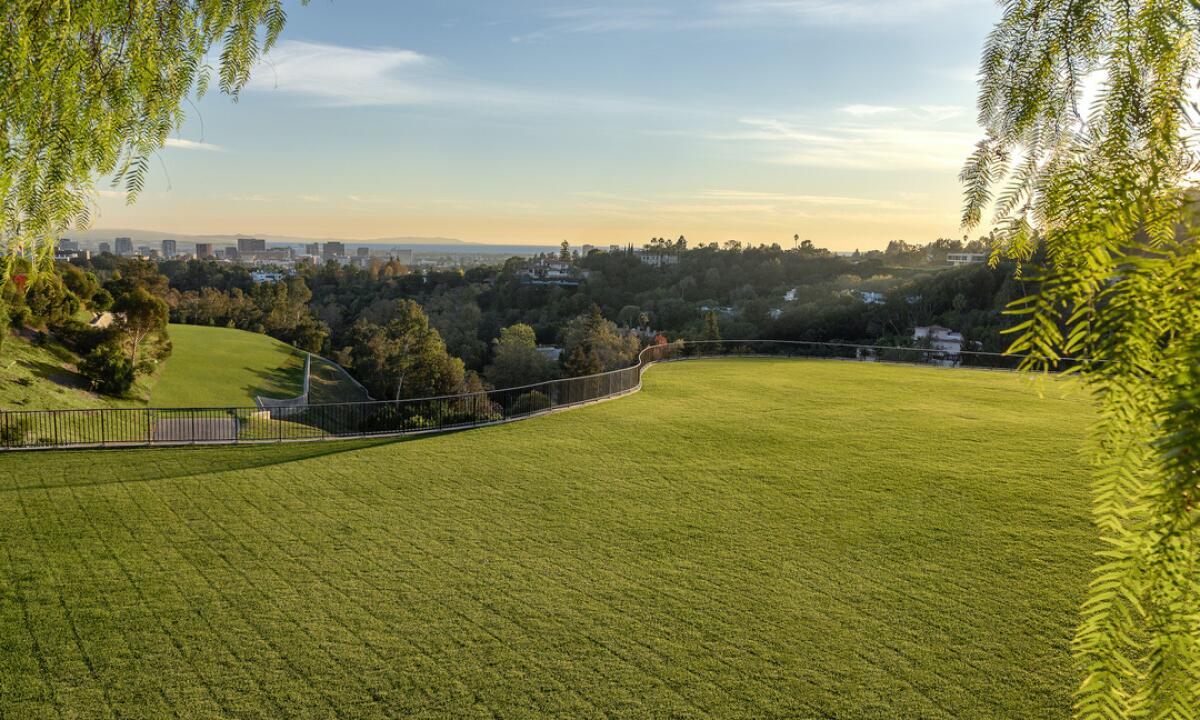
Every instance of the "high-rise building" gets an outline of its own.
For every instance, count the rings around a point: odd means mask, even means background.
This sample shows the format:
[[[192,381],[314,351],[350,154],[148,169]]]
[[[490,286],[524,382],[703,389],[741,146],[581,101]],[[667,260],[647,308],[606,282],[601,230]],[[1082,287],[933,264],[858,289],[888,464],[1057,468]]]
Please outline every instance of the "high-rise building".
[[[151,257],[151,249],[148,245],[143,245],[137,247],[137,255],[141,257]]]
[[[395,260],[396,260],[402,264],[408,266],[413,264],[413,255],[414,251],[411,249],[395,249],[392,254]]]
[[[323,257],[326,259],[335,259],[345,257],[345,245],[341,242],[332,241],[330,242],[326,242],[323,247]]]
[[[66,238],[61,238],[57,244],[57,250],[64,252],[75,252],[79,250],[79,242]]]
[[[117,237],[115,240],[115,254],[119,256],[131,256],[134,254],[134,250],[132,240],[130,237]]]
[[[107,253],[111,253],[111,247],[110,243],[106,242],[100,242],[98,246],[98,252],[101,254]]]
[[[249,238],[239,238],[237,241],[237,251],[239,255],[245,255],[265,251],[266,249],[266,243],[265,239]]]
[[[320,255],[320,248],[319,243],[307,243],[305,246],[305,255],[315,257]]]
[[[224,250],[222,257],[226,259],[233,260],[237,260],[239,257],[239,252],[237,246],[227,246]]]
[[[161,252],[163,257],[168,258],[172,258],[176,256],[177,252],[177,242],[173,239],[164,239],[161,243]]]
[[[205,258],[210,258],[214,256],[213,245],[210,243],[197,243],[195,246],[195,254],[198,259]]]
[[[356,253],[357,257],[366,258],[370,256],[370,248],[361,246],[357,248]]]

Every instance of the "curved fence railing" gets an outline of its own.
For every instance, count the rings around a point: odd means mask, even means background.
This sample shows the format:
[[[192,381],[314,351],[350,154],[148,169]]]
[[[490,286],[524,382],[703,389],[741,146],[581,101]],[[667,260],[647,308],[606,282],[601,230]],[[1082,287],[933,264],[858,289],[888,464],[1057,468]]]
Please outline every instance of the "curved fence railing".
[[[617,397],[639,390],[644,369],[658,362],[723,356],[812,358],[1014,369],[1021,358],[1003,354],[811,342],[762,340],[681,342],[646,347],[630,367],[588,376],[553,380],[526,386],[442,397],[286,407],[164,408],[0,411],[0,450],[259,443],[405,435],[447,431],[513,421]]]

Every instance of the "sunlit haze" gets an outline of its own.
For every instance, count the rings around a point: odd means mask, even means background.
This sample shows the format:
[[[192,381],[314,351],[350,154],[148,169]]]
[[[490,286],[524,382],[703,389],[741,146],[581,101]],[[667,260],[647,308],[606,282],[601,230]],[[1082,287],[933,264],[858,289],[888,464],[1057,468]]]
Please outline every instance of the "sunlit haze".
[[[940,236],[960,236],[958,170],[980,133],[974,120],[974,71],[981,43],[999,11],[987,0],[720,0],[587,4],[537,2],[316,0],[309,6],[292,5],[284,40],[264,61],[238,104],[214,91],[188,111],[190,120],[155,162],[145,194],[130,207],[115,190],[101,190],[96,228],[143,228],[183,234],[245,234],[363,239],[398,236],[438,236],[485,243],[639,243],[655,236],[686,236],[693,242],[726,241],[790,244],[795,234],[836,250],[879,248],[893,238],[925,243]]]

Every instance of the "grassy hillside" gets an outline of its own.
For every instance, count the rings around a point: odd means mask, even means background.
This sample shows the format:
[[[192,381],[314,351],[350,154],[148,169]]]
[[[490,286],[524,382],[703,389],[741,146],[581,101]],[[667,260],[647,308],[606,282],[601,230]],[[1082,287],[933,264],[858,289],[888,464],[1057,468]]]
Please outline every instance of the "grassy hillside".
[[[76,357],[69,351],[53,342],[41,346],[17,336],[8,337],[0,348],[0,409],[20,410],[43,409],[86,409],[153,405],[159,407],[254,406],[256,394],[271,397],[294,397],[303,391],[304,354],[268,336],[231,329],[171,324],[168,328],[173,347],[172,355],[154,375],[140,378],[128,399],[108,398],[88,391],[88,382],[75,371]],[[330,382],[331,392],[349,393],[341,385]]]
[[[1091,412],[1087,403],[1052,386],[1043,399],[1021,379],[1008,374],[815,361],[723,360],[663,365],[648,372],[644,391],[630,398],[505,426],[411,441],[0,455],[0,715],[15,717],[619,717],[1060,718],[1068,716],[1072,685],[1068,643],[1093,551],[1080,443]]]
[[[88,381],[76,372],[77,357],[57,343],[35,344],[23,337],[10,335],[0,347],[0,410],[83,409],[130,406],[140,404],[148,394],[150,379],[141,379],[131,391],[132,398],[120,400],[109,398],[90,392]]]
[[[285,398],[300,395],[303,387],[304,354],[287,345],[267,336],[233,329],[171,324],[168,331],[173,345],[173,353],[161,371],[150,397],[150,404],[159,407],[180,407],[253,406],[257,395]]]
[[[309,404],[326,404],[370,401],[370,397],[362,387],[351,380],[342,369],[330,361],[314,356],[311,364]]]

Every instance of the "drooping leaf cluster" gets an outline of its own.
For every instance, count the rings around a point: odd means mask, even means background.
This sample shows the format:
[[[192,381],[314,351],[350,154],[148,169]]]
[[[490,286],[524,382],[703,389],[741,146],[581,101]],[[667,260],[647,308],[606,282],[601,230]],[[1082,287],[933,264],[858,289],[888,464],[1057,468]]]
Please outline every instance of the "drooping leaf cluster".
[[[211,51],[219,90],[236,98],[261,54],[275,43],[287,20],[281,0],[107,0],[30,2],[19,0],[0,5],[0,281],[8,278],[15,258],[26,257],[45,269],[52,258],[54,238],[69,225],[87,225],[92,213],[96,178],[109,175],[132,203],[143,188],[153,155],[183,123],[183,105],[193,93],[201,97],[208,89],[213,70],[208,61]]]
[[[1020,321],[1012,351],[1030,354],[1028,369],[1054,367],[1066,356],[1089,358],[1077,368],[1099,400],[1100,416],[1094,435],[1094,511],[1104,548],[1086,600],[1074,647],[1084,675],[1076,697],[1080,718],[1191,718],[1200,715],[1200,541],[1196,503],[1200,482],[1200,250],[1195,234],[1197,161],[1192,90],[1196,87],[1200,5],[1193,0],[1009,0],[983,52],[978,117],[987,134],[961,173],[966,189],[965,225],[975,226],[991,211],[1001,242],[997,254],[1036,264],[1039,292],[1013,305]]]

